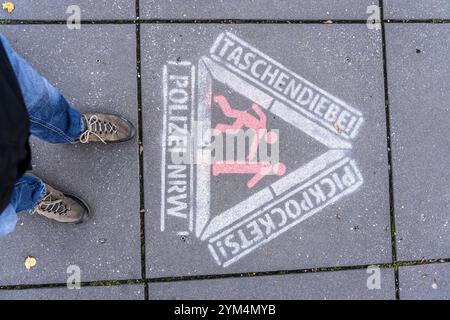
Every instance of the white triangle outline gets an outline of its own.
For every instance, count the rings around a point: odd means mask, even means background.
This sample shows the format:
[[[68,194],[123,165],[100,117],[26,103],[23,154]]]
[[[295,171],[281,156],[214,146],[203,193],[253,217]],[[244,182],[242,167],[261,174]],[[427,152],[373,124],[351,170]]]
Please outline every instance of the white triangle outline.
[[[234,72],[226,69],[215,56],[211,54],[211,58],[204,56],[199,60],[198,69],[198,119],[202,120],[202,128],[197,129],[202,132],[211,128],[211,104],[212,78],[227,85],[235,91],[246,97],[283,120],[289,123],[330,149],[323,154],[278,180],[268,187],[261,190],[210,220],[210,194],[209,185],[211,177],[209,164],[197,164],[196,217],[195,234],[203,241],[210,239],[231,225],[236,223],[249,214],[273,201],[294,188],[304,183],[313,176],[328,168],[340,160],[344,159],[352,147],[351,142],[336,135],[306,117],[299,112],[294,110],[278,99],[267,93],[237,74],[238,70]],[[232,34],[227,33],[240,41],[244,42]],[[221,34],[216,42],[221,38],[225,34]],[[362,124],[362,119],[358,125]]]

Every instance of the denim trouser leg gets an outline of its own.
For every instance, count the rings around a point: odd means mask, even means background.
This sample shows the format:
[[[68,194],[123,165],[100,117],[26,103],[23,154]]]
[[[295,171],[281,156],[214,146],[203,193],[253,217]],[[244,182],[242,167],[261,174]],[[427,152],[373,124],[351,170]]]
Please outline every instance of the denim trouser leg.
[[[78,111],[72,108],[58,90],[54,87],[44,78],[38,74],[36,70],[12,49],[5,37],[0,34],[0,40],[6,52],[18,81],[29,117],[30,121],[30,133],[39,138],[50,143],[61,144],[74,142],[81,134],[84,126],[81,115]],[[14,214],[18,212],[33,209],[45,194],[45,187],[43,182],[37,177],[26,175],[21,178],[16,184],[11,201],[11,205],[0,215],[0,235],[10,232],[15,228],[10,225],[14,220]]]
[[[30,175],[26,175],[20,178],[20,179],[15,185],[11,201],[11,205],[12,205],[16,212],[27,211],[33,209],[38,202],[44,197],[46,192],[45,187],[42,181],[38,178]]]

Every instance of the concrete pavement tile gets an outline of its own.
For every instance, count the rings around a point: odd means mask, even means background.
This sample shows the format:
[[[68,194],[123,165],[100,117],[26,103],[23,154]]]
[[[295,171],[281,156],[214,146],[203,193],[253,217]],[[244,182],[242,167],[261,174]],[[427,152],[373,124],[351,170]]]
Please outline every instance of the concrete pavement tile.
[[[391,262],[387,173],[386,140],[381,40],[379,32],[367,29],[365,25],[243,25],[234,26],[177,24],[173,25],[142,26],[144,142],[147,261],[149,277],[233,273]],[[250,108],[253,101],[266,108],[275,103],[268,112],[268,128],[279,129],[280,160],[287,166],[287,179],[274,176],[267,177],[250,189],[246,184],[251,175],[228,174],[210,175],[209,166],[200,165],[176,167],[169,153],[180,138],[190,129],[191,115],[207,127],[230,121],[211,100],[213,95],[226,97],[235,108]],[[282,80],[276,89],[270,87],[269,75],[280,66],[276,61],[286,66],[283,77],[297,77],[294,72],[350,104],[359,119],[365,118],[358,134],[341,141],[341,129],[330,117],[326,133],[318,134],[297,111],[291,111],[286,105],[297,107],[288,97],[279,94]],[[341,200],[334,199],[335,204],[319,199],[300,210],[301,192],[311,177],[325,178],[315,173],[330,165],[342,157],[354,160],[352,188]],[[240,66],[245,72],[237,71],[228,65],[224,71],[220,57],[222,50],[229,53],[222,58],[232,62],[246,53],[248,61],[242,60]],[[253,71],[262,75],[265,71],[265,84],[251,76]],[[309,214],[297,216],[292,212],[304,210]],[[244,66],[250,61],[258,65],[253,69]],[[292,220],[287,223],[285,212],[291,213]],[[229,49],[222,46],[231,40]],[[287,190],[296,190],[291,193],[282,193]],[[316,213],[314,218],[303,220]],[[261,50],[252,49],[246,43]]]
[[[35,174],[65,191],[83,197],[91,207],[94,216],[88,223],[81,225],[60,225],[37,216],[24,213],[20,215],[20,222],[15,233],[0,240],[0,285],[56,283],[65,283],[68,276],[66,270],[71,265],[80,266],[82,274],[82,281],[113,279],[135,279],[141,276],[138,161],[136,141],[113,145],[50,145],[32,138],[33,166]],[[83,112],[101,111],[120,114],[130,119],[133,123],[137,123],[136,86],[135,31],[133,26],[123,25],[85,26],[80,30],[70,31],[62,25],[34,26],[1,26],[0,30],[10,41],[13,47],[34,65],[37,69],[62,91],[72,105]],[[37,266],[30,271],[25,269],[24,262],[28,255],[38,258]]]
[[[425,258],[445,258],[450,256],[450,217],[448,209],[450,205],[450,173],[448,169],[450,165],[449,105],[450,95],[450,84],[448,77],[450,70],[449,54],[450,50],[450,31],[447,25],[425,24],[403,25],[386,25],[389,92],[390,101],[393,172],[398,256],[400,260],[417,260]]]
[[[275,19],[360,19],[366,19],[368,16],[366,12],[369,5],[378,4],[378,1],[372,0],[283,0],[225,0],[141,0],[140,4],[141,18],[176,19]]]

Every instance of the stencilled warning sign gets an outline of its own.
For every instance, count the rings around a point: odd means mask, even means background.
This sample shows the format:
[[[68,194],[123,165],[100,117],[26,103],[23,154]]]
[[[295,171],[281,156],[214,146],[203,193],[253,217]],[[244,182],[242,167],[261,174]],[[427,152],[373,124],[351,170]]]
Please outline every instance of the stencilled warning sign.
[[[162,146],[161,232],[174,232],[178,235],[193,235],[201,241],[219,266],[227,267],[342,198],[358,189],[364,181],[355,161],[349,157],[353,142],[364,120],[361,112],[300,76],[231,33],[226,32],[219,35],[208,53],[197,61],[170,61],[163,67],[163,87],[164,105]],[[297,129],[300,135],[305,134],[324,146],[327,151],[299,166],[286,163],[279,143],[283,138],[278,130],[270,125],[271,117]],[[246,188],[245,198],[227,202],[228,207],[217,209],[211,203],[216,195],[211,182],[233,177],[233,185]],[[233,148],[240,143],[236,136],[245,129],[244,148]],[[246,98],[238,102],[233,97],[238,96]],[[270,154],[270,158],[263,158],[262,154]],[[220,86],[228,89],[220,91]]]

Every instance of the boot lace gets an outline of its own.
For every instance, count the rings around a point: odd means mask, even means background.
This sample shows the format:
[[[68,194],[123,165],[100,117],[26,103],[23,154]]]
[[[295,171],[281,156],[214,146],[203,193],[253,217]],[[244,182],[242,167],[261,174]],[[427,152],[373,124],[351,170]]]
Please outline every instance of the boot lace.
[[[97,115],[93,115],[88,118],[85,114],[84,117],[87,129],[80,137],[80,142],[84,144],[89,142],[92,135],[98,138],[102,143],[106,144],[105,140],[101,137],[103,135],[117,134],[117,128],[116,124],[106,121],[100,121]]]

